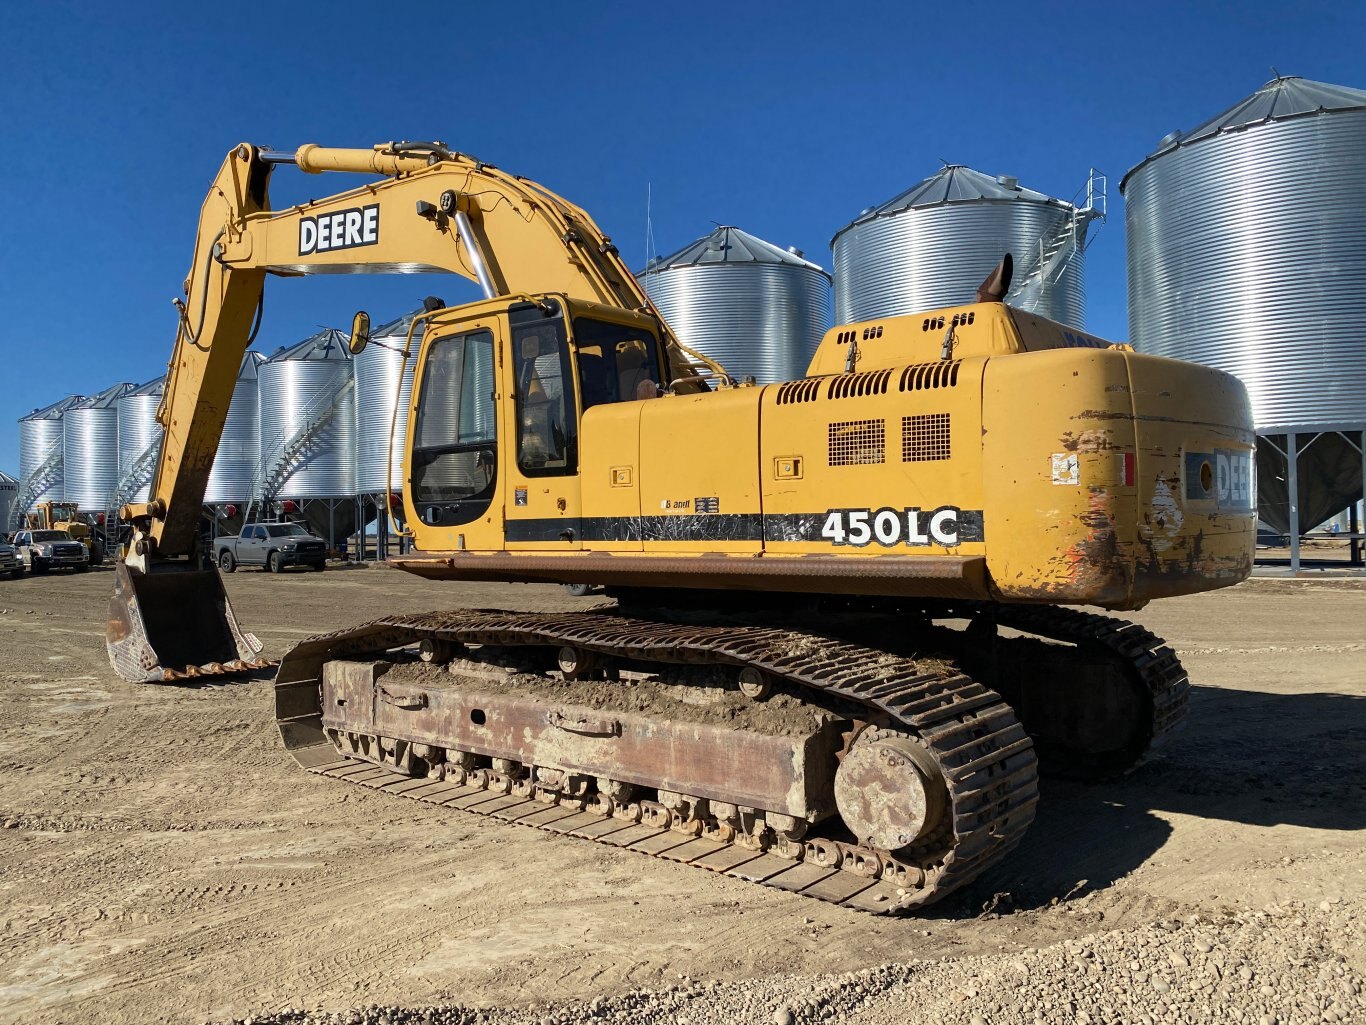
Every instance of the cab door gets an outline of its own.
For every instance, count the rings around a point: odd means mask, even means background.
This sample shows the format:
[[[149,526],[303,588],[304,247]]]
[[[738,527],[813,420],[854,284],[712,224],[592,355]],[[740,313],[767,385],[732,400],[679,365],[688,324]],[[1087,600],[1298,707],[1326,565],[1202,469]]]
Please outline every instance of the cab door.
[[[427,322],[412,391],[404,479],[404,512],[418,551],[499,551],[503,546],[501,495],[505,485],[507,454],[501,448],[500,406],[506,393],[498,371],[505,359],[501,347],[507,331],[503,318],[491,311],[487,314],[446,319],[444,315]]]
[[[569,344],[564,302],[551,298],[541,304],[519,303],[508,310],[508,357],[502,380],[513,401],[504,405],[504,421],[510,441],[504,459],[507,481],[503,494],[506,547],[511,550],[536,551],[575,551],[583,548],[578,417],[573,359]]]

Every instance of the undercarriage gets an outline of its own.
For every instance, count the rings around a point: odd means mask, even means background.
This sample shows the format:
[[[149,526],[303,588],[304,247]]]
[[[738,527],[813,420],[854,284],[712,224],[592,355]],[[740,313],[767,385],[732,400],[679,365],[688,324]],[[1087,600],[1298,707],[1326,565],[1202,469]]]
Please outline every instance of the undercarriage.
[[[555,614],[460,610],[397,616],[303,642],[284,658],[277,681],[277,716],[286,745],[306,769],[351,783],[693,865],[866,911],[885,913],[926,906],[979,876],[1016,847],[1035,814],[1039,768],[1090,778],[1127,770],[1180,721],[1188,687],[1181,665],[1161,641],[1134,624],[1064,609],[968,605],[918,610],[830,610],[823,616],[632,608]]]

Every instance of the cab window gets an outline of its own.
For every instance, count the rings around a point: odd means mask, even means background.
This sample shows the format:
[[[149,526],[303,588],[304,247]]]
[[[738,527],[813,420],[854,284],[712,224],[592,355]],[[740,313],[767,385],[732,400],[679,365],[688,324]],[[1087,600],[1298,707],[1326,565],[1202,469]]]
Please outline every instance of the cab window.
[[[586,410],[596,404],[649,398],[658,395],[661,380],[657,355],[657,339],[646,329],[582,317],[574,319],[574,334],[580,380],[582,407]]]
[[[530,306],[510,311],[513,365],[516,387],[517,455],[519,468],[527,476],[571,475],[577,469],[577,419],[567,341],[563,318],[546,315],[542,307]]]

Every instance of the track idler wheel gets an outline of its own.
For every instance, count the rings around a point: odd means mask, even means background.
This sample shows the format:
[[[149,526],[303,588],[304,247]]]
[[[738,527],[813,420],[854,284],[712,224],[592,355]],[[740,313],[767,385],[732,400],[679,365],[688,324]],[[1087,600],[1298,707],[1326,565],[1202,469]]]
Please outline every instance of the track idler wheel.
[[[590,677],[598,666],[599,660],[596,653],[568,645],[559,648],[557,655],[557,661],[558,667],[566,680],[580,680]]]
[[[948,805],[947,787],[933,756],[918,740],[906,734],[889,730],[869,729],[860,734],[842,760],[835,778],[835,801],[843,821],[860,842],[891,852],[905,848],[928,836],[941,823]]]
[[[422,662],[437,665],[446,665],[460,655],[462,645],[441,638],[425,637],[419,643],[419,657]]]

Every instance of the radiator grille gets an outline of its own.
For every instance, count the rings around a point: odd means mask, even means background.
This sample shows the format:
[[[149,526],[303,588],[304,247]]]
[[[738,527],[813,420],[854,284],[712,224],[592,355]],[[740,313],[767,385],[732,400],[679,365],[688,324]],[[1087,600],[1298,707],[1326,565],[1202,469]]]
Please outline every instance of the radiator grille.
[[[902,457],[904,462],[947,460],[951,454],[950,427],[950,414],[946,413],[931,414],[902,417]]]
[[[861,465],[885,462],[885,421],[880,419],[869,419],[830,423],[828,428],[829,466]]]

